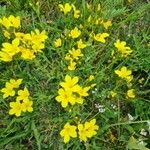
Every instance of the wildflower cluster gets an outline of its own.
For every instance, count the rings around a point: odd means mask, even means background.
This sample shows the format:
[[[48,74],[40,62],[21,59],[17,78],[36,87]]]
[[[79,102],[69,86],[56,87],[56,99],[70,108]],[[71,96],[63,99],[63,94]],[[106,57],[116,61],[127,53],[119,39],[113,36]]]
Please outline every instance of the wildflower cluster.
[[[65,82],[61,82],[60,85],[62,88],[59,89],[58,92],[59,95],[56,98],[56,99],[59,103],[60,101],[63,108],[67,107],[69,103],[72,105],[77,104],[75,103],[82,104],[83,104],[84,98],[85,97],[87,97],[89,95],[88,92],[89,91],[91,87],[90,86],[84,87],[83,87],[78,84],[79,78],[76,76],[72,78],[71,76],[67,75],[65,77]]]
[[[115,70],[115,74],[116,74],[121,78],[126,80],[127,82],[128,87],[131,88],[132,84],[131,82],[133,78],[132,71],[127,69],[128,68],[124,66],[120,69],[122,70]],[[127,92],[127,98],[135,98],[135,96],[134,89],[129,89]]]
[[[64,127],[61,131],[60,133],[61,137],[65,138],[64,139],[64,143],[68,143],[70,141],[70,137],[75,138],[76,138],[78,134],[80,141],[84,141],[85,142],[90,138],[91,138],[98,133],[97,132],[97,131],[99,127],[97,127],[99,126],[94,123],[96,123],[96,119],[92,119],[92,120],[88,122],[87,120],[83,125],[82,123],[78,123],[78,125],[77,126],[73,125],[70,125],[70,123],[66,123]]]
[[[15,56],[19,56],[23,59],[27,60],[31,60],[35,58],[35,57],[38,52],[42,52],[42,48],[43,50],[45,46],[45,41],[47,38],[46,32],[44,31],[41,32],[37,29],[36,29],[30,33],[26,33],[20,32],[16,29],[21,28],[20,19],[20,17],[15,17],[11,15],[8,18],[4,17],[1,19],[0,20],[0,24],[2,25],[4,36],[10,40],[11,38],[12,42],[11,43],[7,42],[2,43],[2,48],[0,52],[0,60],[3,61],[8,62],[12,61]]]
[[[18,80],[12,79],[10,79],[10,81],[5,83],[5,87],[1,89],[2,94],[3,92],[3,97],[4,99],[9,97],[13,97],[16,96],[16,101],[14,102],[10,102],[10,108],[9,113],[10,115],[14,115],[18,117],[20,116],[22,112],[32,112],[33,110],[32,106],[33,102],[31,101],[29,97],[30,97],[30,94],[27,88],[26,87],[22,90],[18,90],[19,87],[22,83],[22,79],[16,79]]]
[[[125,41],[121,41],[118,39],[114,44],[114,45],[117,49],[117,50],[121,55],[121,57],[126,57],[132,53],[132,51],[130,47],[126,46],[126,42]]]

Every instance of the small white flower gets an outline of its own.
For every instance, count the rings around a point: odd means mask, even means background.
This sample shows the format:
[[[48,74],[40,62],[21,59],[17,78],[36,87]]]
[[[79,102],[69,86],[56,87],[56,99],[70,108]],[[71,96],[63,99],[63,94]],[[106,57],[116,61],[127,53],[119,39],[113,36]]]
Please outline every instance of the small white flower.
[[[116,105],[112,104],[111,103],[111,107],[114,109],[118,108],[117,107]]]
[[[140,134],[144,136],[148,135],[147,134],[147,131],[146,133],[145,129],[142,128]]]
[[[130,114],[128,112],[128,117],[129,121],[133,121],[134,119],[134,117]]]

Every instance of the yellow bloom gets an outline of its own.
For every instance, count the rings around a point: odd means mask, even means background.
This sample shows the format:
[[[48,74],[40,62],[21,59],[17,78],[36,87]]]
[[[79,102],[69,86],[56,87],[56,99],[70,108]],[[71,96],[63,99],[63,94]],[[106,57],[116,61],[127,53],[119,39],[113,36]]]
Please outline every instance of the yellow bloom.
[[[130,78],[130,77],[132,73],[132,71],[131,70],[127,70],[127,67],[124,66],[120,69],[122,70],[115,70],[115,73],[121,78],[126,79]]]
[[[8,82],[6,82],[5,88],[1,89],[1,92],[5,93],[3,95],[3,97],[4,99],[10,96],[14,96],[15,94],[15,92],[13,88],[13,85]]]
[[[4,52],[0,51],[0,60],[7,62],[13,61],[12,60],[12,56],[6,52]]]
[[[68,67],[69,70],[71,71],[75,70],[76,66],[76,62],[70,61],[70,65]]]
[[[19,52],[20,51],[19,47],[19,43],[20,43],[18,39],[14,39],[12,42],[12,44],[8,43],[7,42],[2,44],[3,47],[0,52],[0,58],[1,56],[0,60],[7,61],[11,61],[13,56]]]
[[[77,38],[81,35],[81,31],[76,27],[72,30],[71,31],[69,35],[69,36],[73,38]]]
[[[90,87],[86,87],[82,88],[83,87],[78,86],[78,88],[76,92],[82,97],[87,97],[89,95],[88,92],[90,89]]]
[[[94,39],[99,42],[104,43],[107,41],[104,39],[110,35],[107,33],[99,33],[95,35],[94,34]]]
[[[96,78],[92,75],[90,75],[88,79],[88,81],[91,81],[95,79]]]
[[[76,9],[77,8],[73,5],[72,5],[74,12],[74,18],[76,18],[76,19],[80,17],[80,10]]]
[[[129,48],[131,47],[126,47],[126,42],[125,41],[121,41],[118,39],[114,44],[115,46],[121,54],[122,57],[125,57],[131,54],[132,52],[133,51]]]
[[[68,123],[66,123],[63,129],[63,131],[62,129],[60,133],[61,137],[65,138],[64,139],[64,143],[68,143],[70,141],[70,137],[76,138],[77,136],[77,132],[76,131],[77,127],[73,125],[71,125]]]
[[[72,78],[68,75],[66,75],[65,78],[65,82],[61,82],[60,84],[65,90],[69,90],[73,92],[76,92],[78,88],[78,85],[77,84],[79,80],[80,79],[76,76]]]
[[[98,4],[97,9],[97,11],[100,11],[101,10],[101,6],[102,5]]]
[[[98,133],[95,131],[98,130],[99,127],[96,125],[95,126],[96,120],[97,119],[93,119],[89,122],[85,122],[84,127],[87,131],[87,137],[90,138]]]
[[[18,93],[18,97],[17,95],[16,101],[24,100],[22,101],[27,100],[28,100],[28,99],[30,95],[30,94],[27,88],[25,86],[24,90],[19,90]]]
[[[59,38],[55,40],[54,43],[54,44],[56,48],[61,47],[62,43],[62,40]]]
[[[10,102],[10,106],[11,108],[9,112],[10,115],[16,115],[18,118],[21,114],[22,110],[22,104],[19,102]]]
[[[81,38],[78,42],[77,40],[77,45],[78,49],[84,49],[86,46],[86,44],[84,44]]]
[[[80,140],[86,142],[88,138],[90,138],[97,134],[96,129],[97,131],[99,127],[96,125],[95,126],[96,120],[97,119],[93,119],[89,122],[85,122],[84,126],[83,124],[78,124],[78,132]]]
[[[9,20],[7,19],[9,18],[3,17],[4,18],[0,19],[0,24],[1,24],[7,29],[8,29],[12,26]]]
[[[141,85],[145,79],[143,77],[137,81],[140,83]]]
[[[105,22],[102,22],[103,25],[105,29],[108,29],[111,25],[112,27],[112,22],[113,21],[109,20]]]
[[[14,80],[15,79],[10,79],[9,83],[11,84],[13,88],[19,88],[20,84],[22,83],[22,79]]]
[[[69,50],[69,54],[70,54],[72,59],[74,60],[74,59],[78,60],[80,56],[81,57],[84,55],[82,54],[80,49],[75,50],[73,47],[72,50]]]
[[[12,25],[12,27],[17,28],[21,27],[20,22],[20,17],[19,16],[15,17],[11,15],[8,17],[8,18],[10,22]]]
[[[116,92],[112,91],[110,92],[111,96],[112,97],[114,97],[118,94]]]
[[[33,106],[32,108],[33,102],[28,99],[26,99],[22,101],[24,102],[22,103],[21,104],[21,108],[23,112],[27,112],[25,111],[32,112],[33,110]]]
[[[98,25],[100,23],[101,19],[102,18],[98,18],[98,20],[97,18],[95,24]]]
[[[17,28],[21,27],[20,22],[20,17],[19,16],[15,17],[11,15],[7,18],[5,17],[4,16],[1,20],[0,18],[0,24],[1,24],[7,29],[9,29],[11,27]]]
[[[55,99],[57,100],[55,101],[61,102],[62,107],[66,108],[68,105],[69,102],[72,106],[73,105],[75,104],[75,97],[73,95],[71,90],[65,90],[61,88],[61,89],[58,90],[58,94],[59,94]]]
[[[60,9],[60,11],[62,11],[65,15],[70,12],[72,8],[70,4],[68,3],[67,2],[64,6],[61,4],[58,5]]]
[[[44,30],[40,33],[39,29],[35,29],[34,31],[31,31],[31,39],[32,43],[37,44],[35,43],[40,43],[45,42],[45,40],[49,37],[46,35],[46,31]]]
[[[127,91],[127,96],[130,98],[135,98],[135,96],[134,89],[131,89]]]
[[[10,35],[11,36],[9,32],[6,30],[2,31],[5,33],[3,33],[6,38],[10,39]]]
[[[35,55],[33,51],[29,49],[27,49],[23,47],[20,48],[21,54],[21,58],[25,59],[26,60],[31,60],[35,58]]]
[[[89,21],[89,24],[92,20],[92,16],[90,15],[87,20],[88,23]]]

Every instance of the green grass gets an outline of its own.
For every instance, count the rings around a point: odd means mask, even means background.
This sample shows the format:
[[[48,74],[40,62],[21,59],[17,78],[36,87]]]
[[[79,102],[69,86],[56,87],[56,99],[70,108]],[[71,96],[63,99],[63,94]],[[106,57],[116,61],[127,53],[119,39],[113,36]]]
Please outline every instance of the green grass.
[[[150,20],[150,4],[149,0],[134,0],[131,4],[124,0],[98,0],[88,1],[94,8],[100,1],[102,9],[102,13],[97,14],[93,11],[89,13],[86,8],[87,1],[83,0],[81,2],[82,5],[75,1],[68,1],[73,3],[81,10],[83,17],[76,20],[71,18],[71,14],[66,17],[59,11],[58,4],[68,2],[67,0],[63,1],[47,0],[41,0],[39,8],[35,5],[34,0],[0,0],[0,18],[12,14],[15,16],[19,15],[21,17],[22,25],[21,31],[28,32],[36,28],[47,31],[48,37],[43,53],[39,53],[34,60],[30,61],[20,60],[15,60],[9,63],[0,61],[0,88],[4,87],[5,82],[12,78],[23,78],[23,85],[29,89],[32,98],[34,111],[31,113],[25,113],[20,117],[10,116],[8,113],[9,109],[9,105],[8,101],[2,98],[2,92],[0,95],[0,150],[64,150],[68,149],[79,150],[103,150],[107,149],[111,150],[135,149],[130,146],[131,141],[129,137],[133,136],[138,140],[140,139],[146,143],[146,147],[150,149],[150,133],[147,121],[150,121],[150,101],[149,97],[150,93],[150,47],[148,46],[150,35],[150,28],[149,24]],[[87,97],[83,105],[75,105],[70,113],[59,104],[55,99],[59,87],[59,83],[64,80],[65,74],[69,74],[79,76],[80,80],[80,85],[85,85],[85,81],[92,73],[95,77],[97,92],[90,92],[90,96]],[[76,121],[75,117],[79,118],[83,121],[87,121],[92,118],[96,118],[99,129],[96,136],[92,138],[86,143],[81,142],[77,139],[72,139],[68,144],[64,144],[62,139],[59,134],[65,124],[69,121]],[[76,70],[72,72],[67,70],[67,64],[64,58],[69,49],[75,45],[75,41],[67,38],[65,34],[76,26],[81,24],[84,26],[83,37],[88,47],[83,50],[84,57],[81,60],[81,64],[78,64]],[[93,16],[97,15],[105,19],[112,19],[113,26],[106,31],[110,34],[105,44],[93,43],[88,39],[89,32],[93,30],[97,31],[102,31],[101,27],[97,27],[87,23],[87,19],[90,14]],[[120,79],[115,75],[114,71],[124,65],[132,70],[134,76],[132,89],[135,88],[136,98],[130,101],[125,99],[124,95],[127,90],[126,83],[122,81],[116,84],[116,81]],[[134,52],[130,56],[124,59],[117,58],[112,60],[111,52],[114,48],[114,43],[118,38],[126,42]],[[55,39],[61,36],[65,42],[61,48],[55,48],[53,43]],[[115,99],[108,98],[109,94],[112,89],[116,89],[118,95]],[[95,104],[99,104],[104,106],[106,110],[102,113],[95,108]],[[0,45],[6,40],[0,31]],[[131,123],[128,119],[128,112],[135,118]],[[144,76],[144,82],[140,85],[137,80]],[[141,129],[145,129],[147,136],[140,135]],[[109,130],[115,138],[114,142],[112,141]],[[116,105],[115,109],[112,108],[111,104]],[[32,8],[29,3],[33,4]],[[143,146],[140,150],[144,150]]]

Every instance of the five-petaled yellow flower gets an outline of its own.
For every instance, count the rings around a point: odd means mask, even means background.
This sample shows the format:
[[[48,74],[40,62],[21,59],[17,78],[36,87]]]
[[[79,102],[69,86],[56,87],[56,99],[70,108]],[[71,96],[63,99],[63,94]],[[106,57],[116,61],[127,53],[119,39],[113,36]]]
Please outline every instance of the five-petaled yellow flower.
[[[62,11],[65,15],[71,11],[72,7],[69,3],[67,3],[63,6],[62,4],[59,4],[60,11]]]
[[[109,35],[108,33],[99,33],[95,35],[94,34],[94,39],[99,42],[104,43],[106,42],[105,38],[110,36]]]
[[[65,138],[64,139],[64,143],[68,143],[70,141],[70,137],[75,138],[77,137],[77,132],[76,131],[77,127],[73,125],[71,125],[68,123],[66,123],[63,129],[63,131],[62,129],[60,133],[61,137]]]
[[[72,30],[71,31],[69,35],[71,37],[74,39],[79,37],[81,35],[81,31],[76,27]]]
[[[128,68],[124,66],[120,69],[122,70],[115,70],[115,73],[121,78],[129,80],[130,78],[132,80],[131,76],[132,72],[133,71],[126,69]]]
[[[118,39],[114,44],[114,45],[118,50],[120,54],[121,52],[121,56],[124,57],[125,57],[131,54],[132,53],[132,49],[131,51],[130,47],[126,46],[126,42],[125,41],[121,41]]]
[[[78,130],[80,140],[85,142],[89,139],[87,138],[90,138],[97,134],[96,129],[97,131],[99,127],[96,125],[95,126],[96,120],[97,119],[93,119],[89,122],[85,122],[84,124],[79,123],[81,124],[78,124],[78,128],[79,132]]]
[[[134,89],[131,89],[127,91],[127,97],[130,98],[135,98],[135,96]]]
[[[54,41],[54,45],[56,48],[61,47],[62,43],[62,42],[61,38],[59,38]]]

